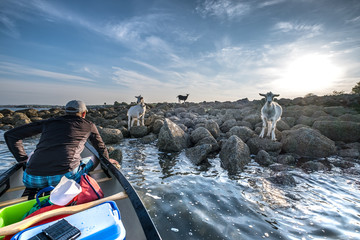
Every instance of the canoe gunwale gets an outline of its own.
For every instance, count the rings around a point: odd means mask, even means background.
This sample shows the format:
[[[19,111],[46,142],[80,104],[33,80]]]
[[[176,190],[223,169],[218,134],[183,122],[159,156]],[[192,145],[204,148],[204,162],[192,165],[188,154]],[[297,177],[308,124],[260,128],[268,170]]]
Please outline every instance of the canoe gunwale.
[[[3,173],[0,176],[0,188],[4,188],[3,187],[5,184],[5,188],[0,192],[0,198],[9,188],[10,190],[10,177],[24,165],[23,163],[16,163],[16,164],[8,169]]]

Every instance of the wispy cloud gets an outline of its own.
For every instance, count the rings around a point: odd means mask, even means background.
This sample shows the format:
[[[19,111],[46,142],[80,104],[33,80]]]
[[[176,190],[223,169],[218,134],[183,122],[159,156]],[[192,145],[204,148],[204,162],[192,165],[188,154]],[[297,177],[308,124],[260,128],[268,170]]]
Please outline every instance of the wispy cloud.
[[[231,20],[242,16],[248,14],[251,8],[249,4],[244,3],[240,2],[236,2],[229,0],[206,0],[206,1],[202,3],[198,6],[197,5],[196,10],[202,17],[213,16],[222,19],[227,19]]]
[[[124,69],[119,67],[113,67],[114,73],[113,71],[113,76],[112,80],[117,84],[130,88],[145,90],[156,88],[162,84],[159,80],[139,73],[135,71],[129,70]]]
[[[0,14],[0,31],[7,35],[8,35],[14,38],[19,38],[20,34],[18,30],[17,29],[15,22],[13,21],[9,18],[3,14]]]
[[[87,83],[95,82],[94,80],[87,78],[79,76],[61,73],[43,70],[26,66],[10,63],[4,62],[0,62],[0,71],[4,74],[12,75],[33,76],[49,79],[53,79],[59,81],[83,82],[89,82]]]
[[[322,33],[324,27],[320,24],[314,24],[312,25],[299,23],[289,22],[279,22],[277,23],[276,23],[273,29],[280,32],[285,33],[291,33],[300,34],[305,37],[311,37],[316,36]]]
[[[257,6],[261,8],[271,6],[276,5],[285,1],[286,0],[268,0],[270,1],[265,1],[260,3],[260,4]]]

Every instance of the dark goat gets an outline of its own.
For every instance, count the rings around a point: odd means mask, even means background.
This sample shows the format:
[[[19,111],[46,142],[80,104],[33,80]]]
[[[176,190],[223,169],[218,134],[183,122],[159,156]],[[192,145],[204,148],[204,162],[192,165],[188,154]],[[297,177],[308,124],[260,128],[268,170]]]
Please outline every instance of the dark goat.
[[[186,101],[189,95],[190,94],[185,95],[187,96],[179,95],[177,97],[179,101],[180,104],[181,99],[184,103]]]

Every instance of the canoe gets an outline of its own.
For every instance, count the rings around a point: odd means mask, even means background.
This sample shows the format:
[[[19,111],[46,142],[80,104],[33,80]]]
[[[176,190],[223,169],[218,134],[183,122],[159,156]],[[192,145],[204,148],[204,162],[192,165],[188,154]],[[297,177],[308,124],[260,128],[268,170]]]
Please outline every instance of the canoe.
[[[122,194],[126,196],[114,201],[115,206],[120,211],[121,221],[126,232],[126,239],[130,240],[134,239],[138,240],[147,239],[156,240],[161,238],[158,231],[148,213],[144,205],[136,192],[129,182],[121,172],[103,156],[100,156],[93,146],[87,143],[86,142],[86,147],[82,154],[82,157],[94,156],[99,159],[100,163],[98,167],[93,171],[89,175],[96,180],[104,193],[105,198],[114,196],[116,194]],[[20,205],[29,203],[26,189],[22,182],[23,164],[17,163],[2,174],[0,176],[0,227],[3,220],[1,214],[2,209],[10,208],[16,204]],[[85,212],[89,214],[87,209],[81,212]],[[97,216],[91,216],[96,220]]]

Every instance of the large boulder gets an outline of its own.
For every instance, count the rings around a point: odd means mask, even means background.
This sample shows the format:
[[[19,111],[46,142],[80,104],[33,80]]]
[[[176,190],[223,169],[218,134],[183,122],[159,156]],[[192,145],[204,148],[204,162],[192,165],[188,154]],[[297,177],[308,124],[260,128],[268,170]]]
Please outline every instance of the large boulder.
[[[312,129],[308,127],[300,127],[300,128],[288,130],[282,132],[282,140],[281,140],[283,152],[288,153],[294,153],[300,156],[307,157],[313,157],[317,158],[326,157],[331,155],[335,153],[336,151],[335,143],[331,140],[325,136],[320,133],[319,131]]]
[[[196,129],[191,133],[190,138],[192,143],[194,144],[198,143],[201,139],[208,137],[212,137],[211,133],[205,128],[204,127],[200,127]]]
[[[119,129],[105,128],[99,128],[99,132],[105,144],[116,144],[120,142],[123,138],[123,134],[122,133]]]
[[[158,141],[158,147],[160,151],[169,152],[176,152],[180,151],[188,146],[188,137],[186,133],[177,125],[169,119],[165,118],[164,124],[161,129],[159,134]]]
[[[250,161],[250,151],[247,145],[238,137],[234,135],[233,135],[224,143],[220,152],[219,156],[223,167],[229,171],[229,173],[235,173],[240,170],[243,171],[245,165],[249,163]]]
[[[313,123],[313,128],[318,130],[324,135],[334,141],[353,142],[358,142],[360,139],[360,122],[342,121],[317,121]]]
[[[208,155],[211,151],[212,149],[212,145],[210,144],[203,144],[190,148],[186,149],[185,153],[188,158],[190,159],[193,164],[197,165],[206,160],[206,159]]]
[[[14,125],[16,127],[31,123],[31,121],[26,114],[18,112],[16,112],[12,117],[12,125]]]

